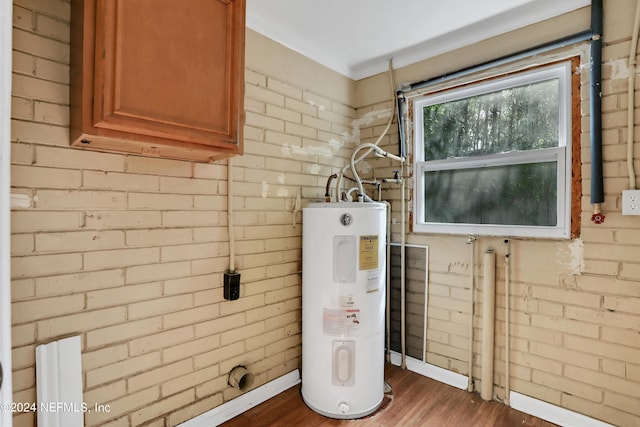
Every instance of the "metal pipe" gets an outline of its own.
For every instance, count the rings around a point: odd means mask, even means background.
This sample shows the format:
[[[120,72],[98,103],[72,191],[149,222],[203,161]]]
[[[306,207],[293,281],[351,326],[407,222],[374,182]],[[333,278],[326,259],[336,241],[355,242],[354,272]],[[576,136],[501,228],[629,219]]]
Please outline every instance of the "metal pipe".
[[[386,317],[386,362],[391,363],[391,210],[391,203],[384,201],[387,209],[387,228],[386,265]]]
[[[473,381],[473,352],[474,330],[473,326],[474,310],[474,295],[475,273],[475,247],[476,237],[472,235],[469,235],[466,243],[470,245],[470,265],[469,286],[470,290],[469,297],[469,310],[470,314],[469,329],[469,350],[468,354],[469,364],[468,368],[469,372],[468,383],[468,391],[472,393],[474,388]]]
[[[602,41],[603,11],[602,0],[592,0],[591,7],[591,24],[592,36],[590,50],[590,71],[591,75],[590,96],[590,127],[591,149],[591,203],[595,205],[604,202],[603,178],[602,155],[602,129],[601,84],[602,76],[601,72],[602,56]]]
[[[405,102],[405,97],[400,91],[396,92],[397,112],[397,116],[399,136],[399,155],[404,158],[407,158],[406,141],[405,135],[404,120],[402,116]]]
[[[356,147],[352,153],[350,160],[350,165],[352,172],[357,184],[360,193],[364,198],[368,197],[365,194],[363,187],[363,182],[359,176],[356,169],[356,165],[359,160],[363,159],[363,156],[356,160],[356,154],[361,150],[365,148],[369,148],[366,154],[373,152],[378,156],[392,159],[403,163],[405,159],[389,153],[384,150],[380,148],[376,145],[371,143],[362,143]]]
[[[400,180],[401,184],[401,368],[406,369],[406,319],[406,276],[405,272],[406,256],[406,193],[404,173],[406,165],[407,154],[406,145],[405,123],[403,118],[404,96],[398,91],[396,95],[399,137],[399,151],[401,162],[400,174],[394,174],[394,180]],[[426,344],[426,334],[424,338]]]
[[[337,178],[338,175],[334,173],[328,177],[325,189],[325,202],[329,202],[331,201],[331,197],[330,188],[332,180]],[[336,199],[338,199],[338,195],[336,195]]]
[[[584,41],[590,41],[591,70],[590,104],[591,169],[591,202],[594,206],[594,212],[591,219],[598,224],[604,222],[605,217],[601,212],[600,207],[604,200],[602,152],[601,82],[603,15],[603,5],[602,0],[591,0],[591,28],[587,30],[502,57],[465,68],[452,73],[405,85],[397,91],[398,105],[402,105],[400,101],[400,95],[489,69],[498,66]],[[400,114],[400,120],[404,121],[404,117]],[[405,125],[399,123],[400,130]]]
[[[405,215],[406,217],[405,208],[405,181],[403,177],[401,185],[401,266],[401,339],[402,353],[401,368],[406,370],[406,298],[406,237],[405,222],[406,224]]]
[[[541,54],[556,49],[568,46],[580,42],[592,40],[593,30],[586,30],[581,32],[546,43],[541,44],[534,47],[478,64],[450,73],[409,84],[402,86],[396,93],[401,94],[410,92],[452,80],[512,62],[522,59]]]
[[[510,242],[506,238],[504,242],[505,246],[505,321],[505,394],[504,403],[509,407],[510,397],[510,322],[510,281],[511,283],[510,274]]]

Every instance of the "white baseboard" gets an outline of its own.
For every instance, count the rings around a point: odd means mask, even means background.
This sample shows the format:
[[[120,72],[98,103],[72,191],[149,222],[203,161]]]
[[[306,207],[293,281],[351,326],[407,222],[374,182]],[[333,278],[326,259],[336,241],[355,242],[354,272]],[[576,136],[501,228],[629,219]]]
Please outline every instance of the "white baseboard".
[[[406,358],[407,369],[411,371],[427,377],[460,389],[466,390],[468,386],[468,377],[421,361],[417,359],[409,357]],[[401,366],[401,354],[393,351],[391,353],[391,363],[397,366]]]
[[[181,424],[180,427],[209,427],[216,426],[225,422],[300,383],[300,373],[298,369],[283,376]],[[564,427],[615,427],[615,426],[578,413],[519,393],[511,391],[509,395],[512,408],[528,414]],[[468,377],[421,361],[407,356],[406,361],[408,370],[463,390],[467,390]],[[401,355],[396,352],[391,352],[391,363],[397,366],[401,366]]]
[[[519,393],[511,391],[509,395],[510,397],[510,406],[514,409],[564,427],[616,427],[612,425],[555,405]],[[406,357],[406,364],[408,370],[433,379],[460,389],[466,390],[468,385],[468,377],[421,361],[410,357]],[[391,351],[391,363],[397,366],[401,366],[401,354],[397,352]]]
[[[180,424],[180,427],[208,427],[217,426],[264,402],[269,399],[300,383],[300,373],[298,369],[287,374],[242,395],[211,410]]]
[[[586,416],[575,412],[543,401],[515,392],[511,391],[509,395],[510,405],[512,408],[537,417],[564,427],[615,427],[615,426]]]

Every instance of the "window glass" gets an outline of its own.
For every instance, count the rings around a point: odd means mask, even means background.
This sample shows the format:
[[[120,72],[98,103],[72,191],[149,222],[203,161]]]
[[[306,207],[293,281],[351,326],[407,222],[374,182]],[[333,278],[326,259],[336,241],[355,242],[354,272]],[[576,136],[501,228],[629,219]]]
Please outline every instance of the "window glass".
[[[425,160],[434,160],[455,157],[487,155],[522,150],[538,149],[558,146],[559,120],[558,79],[551,80],[504,89],[493,92],[426,106],[423,109],[423,126],[424,156]]]
[[[490,167],[424,171],[425,187],[425,222],[464,224],[494,224],[519,225],[555,226],[557,222],[557,193],[556,189],[557,175],[557,167],[555,162],[494,166]]]
[[[571,180],[571,63],[563,63],[497,78],[421,97],[414,101],[416,170],[414,232],[428,232],[545,237],[569,237]]]

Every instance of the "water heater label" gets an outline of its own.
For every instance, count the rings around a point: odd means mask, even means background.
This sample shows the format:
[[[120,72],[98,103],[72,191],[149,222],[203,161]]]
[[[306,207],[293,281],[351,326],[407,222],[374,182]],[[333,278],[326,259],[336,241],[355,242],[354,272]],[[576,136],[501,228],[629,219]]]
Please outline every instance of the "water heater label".
[[[326,335],[344,337],[357,337],[360,323],[360,310],[355,308],[343,309],[337,309],[323,308],[323,333]]]
[[[359,257],[359,270],[373,270],[379,268],[378,263],[378,235],[364,235],[360,236]]]

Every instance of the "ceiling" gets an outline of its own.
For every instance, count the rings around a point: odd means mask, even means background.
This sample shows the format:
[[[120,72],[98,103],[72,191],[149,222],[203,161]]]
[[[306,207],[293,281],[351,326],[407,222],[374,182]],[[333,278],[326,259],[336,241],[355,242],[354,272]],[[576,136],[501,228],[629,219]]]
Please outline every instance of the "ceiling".
[[[589,5],[591,0],[363,0],[247,0],[247,26],[252,29],[331,69],[356,80],[385,71],[388,66],[388,59],[393,57],[394,69],[562,14]]]

